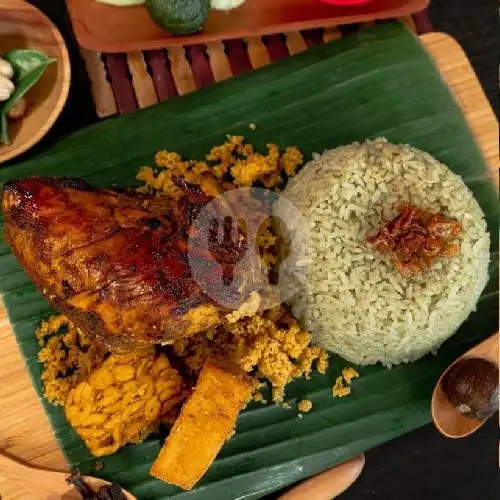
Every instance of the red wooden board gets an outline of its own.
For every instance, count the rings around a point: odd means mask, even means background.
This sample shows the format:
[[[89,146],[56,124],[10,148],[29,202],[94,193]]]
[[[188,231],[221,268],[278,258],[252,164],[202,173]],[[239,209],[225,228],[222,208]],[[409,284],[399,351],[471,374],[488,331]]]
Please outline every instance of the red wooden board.
[[[126,52],[164,48],[176,45],[187,45],[285,32],[398,17],[409,15],[427,8],[429,0],[373,0],[363,5],[347,7],[328,5],[316,0],[247,0],[241,7],[229,12],[211,10],[202,32],[187,36],[173,36],[167,33],[154,24],[144,6],[138,6],[121,8],[98,3],[94,0],[67,0],[68,9],[78,42],[87,49],[103,52]]]
[[[237,75],[262,67],[274,61],[300,52],[315,44],[324,43],[342,36],[342,32],[350,32],[363,29],[374,23],[360,23],[360,24],[284,33],[224,41],[219,41],[183,46],[174,46],[167,49],[161,49],[130,52],[126,54],[102,53],[79,48],[84,59],[98,116],[102,118],[117,114],[123,114],[139,108],[148,107],[166,99],[185,94]],[[398,19],[409,29],[418,33],[428,32],[430,27],[425,11],[419,14]]]

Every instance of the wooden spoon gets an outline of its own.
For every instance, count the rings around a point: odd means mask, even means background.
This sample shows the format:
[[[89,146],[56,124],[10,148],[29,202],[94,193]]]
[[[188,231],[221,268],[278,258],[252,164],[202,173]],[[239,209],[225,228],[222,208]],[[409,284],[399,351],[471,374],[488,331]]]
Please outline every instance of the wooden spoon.
[[[65,472],[52,471],[39,469],[24,464],[12,458],[3,452],[0,452],[0,491],[1,489],[1,484],[7,481],[11,481],[15,483],[20,497],[24,500],[81,500],[81,497],[77,490],[66,482],[66,478],[69,477],[69,473]],[[82,476],[86,483],[96,492],[100,486],[111,484],[101,479],[88,476]],[[134,496],[125,490],[123,490],[124,495],[127,500],[138,500]]]
[[[442,389],[442,381],[444,376],[453,365],[464,358],[469,357],[476,357],[483,358],[498,364],[499,362],[499,333],[498,332],[471,349],[452,363],[443,373],[436,384],[432,397],[431,408],[432,417],[435,425],[442,434],[450,438],[460,438],[468,436],[484,424],[485,420],[472,419],[464,416],[456,410],[456,409],[450,402]]]
[[[356,480],[360,474],[365,464],[365,457],[363,453],[350,460],[331,469],[302,482],[298,485],[283,495],[279,497],[279,500],[330,500],[338,496],[350,487]]]

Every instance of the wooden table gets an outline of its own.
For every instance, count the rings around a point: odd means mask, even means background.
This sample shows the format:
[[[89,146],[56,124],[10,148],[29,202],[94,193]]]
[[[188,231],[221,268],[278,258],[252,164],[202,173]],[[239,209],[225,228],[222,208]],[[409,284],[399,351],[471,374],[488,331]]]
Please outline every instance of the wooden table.
[[[67,469],[68,465],[56,442],[45,414],[30,381],[3,307],[0,302],[0,341],[2,348],[2,362],[0,366],[0,449],[38,466],[56,469]],[[498,186],[498,122],[472,69],[462,49],[451,37],[438,33],[423,34],[421,39],[433,57],[465,113],[470,126],[488,162],[492,179]],[[27,499],[16,492],[16,485],[0,483],[0,497],[4,500]]]

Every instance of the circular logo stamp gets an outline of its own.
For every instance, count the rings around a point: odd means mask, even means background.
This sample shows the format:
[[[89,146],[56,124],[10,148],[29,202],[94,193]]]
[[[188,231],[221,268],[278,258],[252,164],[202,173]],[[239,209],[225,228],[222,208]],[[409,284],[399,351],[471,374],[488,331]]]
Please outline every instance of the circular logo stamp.
[[[307,260],[308,228],[298,209],[284,197],[267,189],[255,188],[239,188],[225,192],[204,205],[197,214],[189,230],[188,247],[188,256],[191,273],[206,294],[217,304],[228,309],[238,310],[255,292],[260,296],[259,310],[264,310],[284,302],[300,290],[307,277]]]

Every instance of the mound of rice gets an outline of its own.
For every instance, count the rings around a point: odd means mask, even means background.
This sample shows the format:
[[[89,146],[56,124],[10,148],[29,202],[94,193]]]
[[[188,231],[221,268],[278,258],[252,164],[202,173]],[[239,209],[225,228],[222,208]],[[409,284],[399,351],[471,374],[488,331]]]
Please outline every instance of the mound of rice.
[[[294,314],[312,334],[315,342],[354,363],[369,364],[380,362],[387,366],[415,360],[438,347],[453,334],[474,309],[488,278],[489,238],[482,210],[460,177],[430,155],[407,145],[392,145],[382,138],[362,144],[356,143],[316,155],[288,185],[283,194],[301,211],[310,233],[310,243],[305,261],[308,265],[304,289],[290,300]],[[397,215],[395,208],[404,201],[456,219],[462,224],[463,230],[459,238],[461,249],[458,255],[437,260],[431,267],[415,277],[405,278],[394,268],[389,255],[380,253],[366,242],[366,237],[374,235],[381,225],[381,209],[388,220]]]

